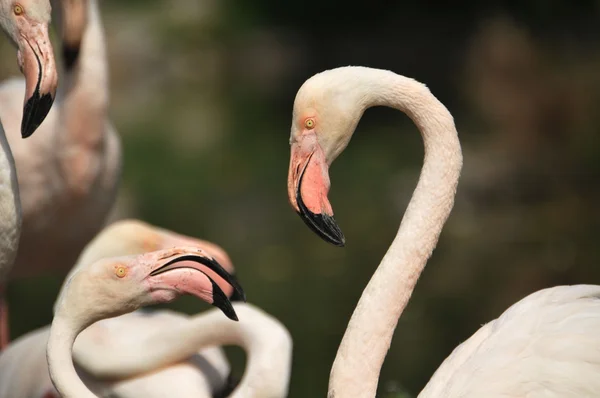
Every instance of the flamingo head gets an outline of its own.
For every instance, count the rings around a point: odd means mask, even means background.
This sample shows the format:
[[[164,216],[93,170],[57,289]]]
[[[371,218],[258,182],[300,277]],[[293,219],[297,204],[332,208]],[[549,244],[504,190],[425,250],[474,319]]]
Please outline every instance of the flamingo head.
[[[90,324],[97,320],[120,315],[134,310],[143,306],[169,302],[184,294],[190,294],[219,308],[228,318],[237,321],[237,315],[229,300],[217,283],[204,272],[208,269],[230,283],[239,294],[244,294],[240,285],[222,268],[220,264],[205,252],[197,247],[176,247],[137,255],[102,259],[79,269],[68,280],[61,291],[57,307],[65,316],[79,318],[81,325]]]
[[[218,262],[228,272],[230,279],[236,281],[233,264],[226,251],[214,243],[178,234],[169,230],[154,226],[143,221],[135,219],[125,219],[114,222],[105,228],[87,245],[82,254],[75,269],[103,258],[144,253],[180,246],[193,246],[201,249]],[[217,284],[231,301],[246,301],[245,296],[239,294],[242,289],[236,289],[226,280],[207,267],[203,267],[202,271]]]
[[[51,17],[51,8],[48,0],[2,0],[0,4],[0,24],[18,48],[18,64],[25,77],[26,85],[23,115],[21,127],[21,132],[23,139],[31,136],[46,117],[52,106],[56,93],[58,78],[53,51],[48,32],[48,27]]]
[[[328,199],[330,185],[329,168],[332,163],[346,147],[365,108],[356,105],[362,102],[358,91],[352,89],[352,77],[338,69],[323,72],[314,76],[306,81],[299,90],[295,99],[290,139],[291,153],[288,177],[288,197],[291,205],[307,225],[324,240],[337,246],[344,246],[345,241],[344,235],[334,219],[332,207]]]

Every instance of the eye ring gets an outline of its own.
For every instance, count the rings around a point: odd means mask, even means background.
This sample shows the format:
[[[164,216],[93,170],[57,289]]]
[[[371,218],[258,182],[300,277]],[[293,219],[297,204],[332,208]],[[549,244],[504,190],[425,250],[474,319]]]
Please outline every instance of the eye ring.
[[[15,15],[19,16],[23,14],[24,13],[24,9],[23,6],[17,3],[13,6],[13,11]]]
[[[313,129],[314,129],[316,123],[314,118],[306,118],[304,124],[305,128],[310,130]]]
[[[116,268],[115,273],[117,277],[122,278],[126,276],[127,274],[127,268],[123,266],[120,266]]]

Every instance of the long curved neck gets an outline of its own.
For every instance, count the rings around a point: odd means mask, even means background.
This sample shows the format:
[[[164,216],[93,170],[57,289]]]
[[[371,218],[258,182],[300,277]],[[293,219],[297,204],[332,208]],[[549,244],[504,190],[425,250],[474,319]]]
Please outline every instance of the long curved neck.
[[[70,322],[68,318],[59,315],[54,317],[51,328],[47,348],[47,359],[49,368],[49,372],[52,382],[63,398],[98,398],[86,386],[80,378],[75,369],[72,357],[72,348],[76,337],[83,328]]]
[[[291,363],[292,347],[291,339],[286,329],[275,319],[249,304],[237,303],[235,309],[241,321],[232,322],[216,309],[190,318],[188,322],[178,326],[168,325],[147,338],[128,345],[126,349],[131,355],[120,350],[119,355],[110,356],[106,354],[106,348],[98,347],[103,353],[97,352],[88,346],[79,352],[76,345],[74,356],[77,363],[90,374],[100,378],[126,378],[156,370],[182,361],[192,356],[205,347],[219,345],[238,345],[245,349],[248,355],[247,368],[241,381],[230,397],[268,397],[286,396],[287,392]]]
[[[363,292],[349,323],[339,348],[331,371],[328,398],[362,397],[375,397],[380,371],[399,318],[406,306],[429,257],[436,246],[441,230],[452,209],[458,181],[462,165],[462,155],[456,129],[451,114],[430,92],[424,85],[408,78],[384,71],[372,71],[364,79],[364,96],[367,101],[366,106],[382,105],[392,107],[405,112],[413,121],[421,132],[424,144],[424,162],[419,180],[395,238],[376,271]]]
[[[88,187],[92,182],[89,177],[93,175],[94,165],[89,163],[94,155],[103,149],[103,140],[106,127],[106,120],[109,102],[108,79],[108,69],[102,22],[97,0],[80,0],[87,1],[87,24],[83,32],[79,54],[75,63],[66,71],[65,78],[64,93],[60,109],[60,125],[55,144],[60,157],[60,166],[69,185],[81,189],[81,186]]]

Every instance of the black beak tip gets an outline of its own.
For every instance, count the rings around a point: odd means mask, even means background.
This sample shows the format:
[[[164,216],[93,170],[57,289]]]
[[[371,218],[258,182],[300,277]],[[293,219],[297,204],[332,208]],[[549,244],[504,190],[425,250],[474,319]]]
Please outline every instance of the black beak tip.
[[[235,275],[227,273],[214,258],[208,261],[212,267],[213,271],[222,271],[220,276],[224,278],[234,289],[234,293],[232,294],[232,301],[241,301],[246,302],[246,295],[242,287],[235,276]],[[233,300],[234,296],[236,300]],[[219,272],[216,273],[219,274]]]
[[[238,317],[230,301],[224,293],[220,288],[215,282],[211,280],[213,288],[213,301],[212,305],[218,308],[230,319],[234,321],[239,321]]]
[[[324,240],[338,247],[345,247],[345,237],[333,216],[321,213],[319,214],[315,214],[306,207],[298,191],[296,199],[299,209],[298,213],[307,226]]]
[[[235,311],[230,312],[232,313],[226,313],[226,316],[230,319],[234,321],[238,322],[239,320]]]
[[[238,317],[235,311],[231,305],[231,303],[229,303],[229,305],[223,303],[222,305],[220,304],[215,304],[217,303],[213,304],[218,308],[230,319],[234,321],[239,321]]]
[[[218,308],[230,319],[234,321],[239,321],[238,317],[230,301],[225,296],[225,300],[219,299],[217,299],[214,295],[213,297],[213,305]]]
[[[296,202],[298,206],[298,213],[308,227],[325,241],[339,247],[345,247],[345,237],[332,214],[331,216],[322,213],[316,214],[307,208],[303,201],[300,188],[303,180],[304,172],[300,177],[296,191]]]
[[[298,213],[308,227],[325,241],[338,247],[345,247],[345,236],[337,224],[334,218],[325,214],[316,214],[307,209]]]
[[[41,95],[36,91],[27,101],[24,107],[21,129],[22,138],[28,138],[34,133],[44,120],[48,114],[52,106],[54,100],[53,96],[49,93]]]
[[[338,247],[345,247],[346,245],[346,238],[338,226],[337,230],[339,231],[338,239],[331,242],[331,244],[332,244]],[[331,220],[335,225],[335,220],[331,216]]]
[[[239,289],[235,288],[235,285],[234,287],[234,291],[232,295],[229,299],[232,302],[247,302],[246,294],[245,293],[241,287],[237,278],[232,272],[230,275],[232,280],[234,281],[237,286],[239,286]]]

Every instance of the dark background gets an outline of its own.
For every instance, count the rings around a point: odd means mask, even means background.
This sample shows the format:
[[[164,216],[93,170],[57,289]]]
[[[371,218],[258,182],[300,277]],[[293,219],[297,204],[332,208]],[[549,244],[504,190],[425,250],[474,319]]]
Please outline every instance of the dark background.
[[[423,156],[421,137],[407,117],[391,109],[369,109],[348,148],[332,167],[330,198],[348,243],[343,249],[326,244],[311,233],[288,206],[286,190],[291,113],[295,92],[306,79],[322,70],[345,65],[360,65],[387,69],[423,81],[453,113],[464,150],[464,166],[456,205],[396,332],[380,378],[382,397],[416,396],[451,349],[518,300],[539,289],[559,284],[600,283],[598,232],[600,228],[600,131],[600,1],[483,1],[445,3],[429,1],[382,1],[356,2],[306,0],[302,2],[209,0],[106,0],[101,2],[109,53],[112,109],[111,117],[124,142],[124,178],[113,218],[134,217],[183,233],[217,242],[230,253],[250,301],[282,320],[295,338],[290,398],[324,396],[331,365],[348,319],[363,289],[394,236],[417,179]],[[51,308],[63,275],[12,282],[9,289],[13,338],[51,321]],[[190,314],[207,308],[185,298],[173,306]],[[241,349],[229,349],[238,376],[244,369]],[[0,64],[0,78],[18,74],[15,61]],[[0,41],[1,59],[14,60],[14,50],[5,39]]]

